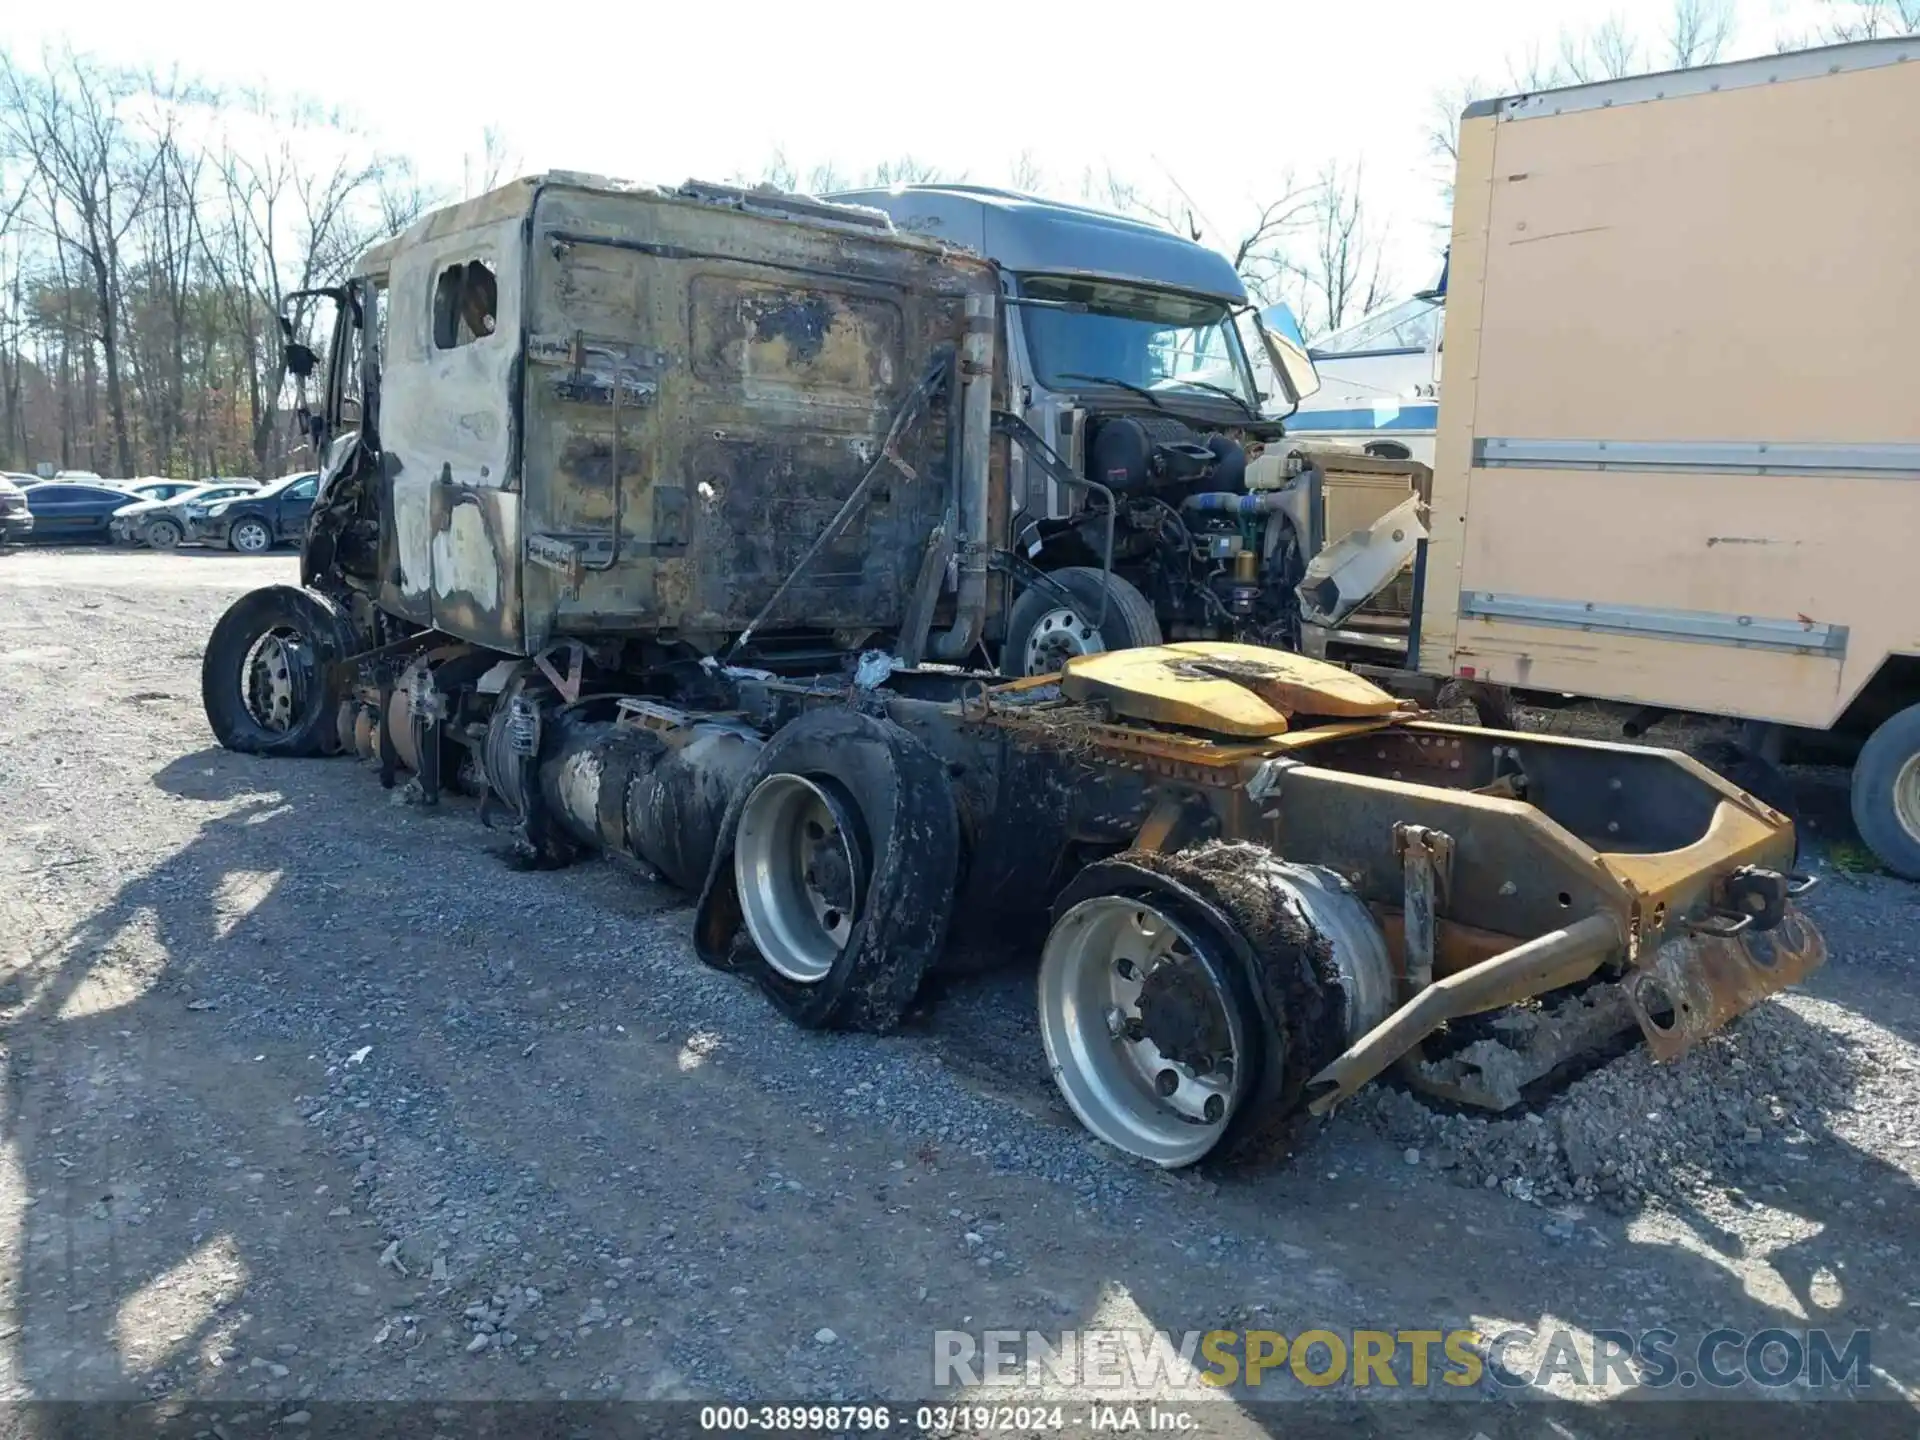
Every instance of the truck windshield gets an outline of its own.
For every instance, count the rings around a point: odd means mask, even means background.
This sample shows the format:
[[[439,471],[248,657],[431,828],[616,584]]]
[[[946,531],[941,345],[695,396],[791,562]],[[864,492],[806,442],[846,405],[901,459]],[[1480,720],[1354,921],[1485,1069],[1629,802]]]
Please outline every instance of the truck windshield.
[[[1158,392],[1186,392],[1197,397],[1224,390],[1246,406],[1256,402],[1244,353],[1227,305],[1219,300],[1121,283],[1069,277],[1026,275],[1019,280],[1022,297],[1085,306],[1085,311],[1023,306],[1020,317],[1037,379],[1050,388],[1073,389],[1069,376],[1101,376]]]

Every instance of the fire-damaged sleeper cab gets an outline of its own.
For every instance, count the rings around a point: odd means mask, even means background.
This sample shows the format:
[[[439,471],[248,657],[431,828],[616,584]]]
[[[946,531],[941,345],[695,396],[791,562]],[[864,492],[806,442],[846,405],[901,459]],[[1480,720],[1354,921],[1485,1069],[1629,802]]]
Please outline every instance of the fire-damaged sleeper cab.
[[[437,213],[372,254],[347,286],[294,302],[330,301],[337,317],[325,358],[289,338],[289,370],[325,394],[307,422],[326,459],[299,587],[269,587],[236,601],[210,637],[202,674],[207,715],[223,745],[279,756],[359,753],[421,803],[468,793],[536,864],[618,852],[698,898],[693,939],[702,960],[750,978],[798,1024],[887,1029],[979,930],[1004,954],[1038,960],[1039,1026],[1062,1096],[1102,1140],[1165,1167],[1237,1151],[1388,1072],[1451,1102],[1506,1109],[1574,1059],[1636,1027],[1664,1059],[1822,962],[1822,940],[1797,909],[1790,821],[1688,759],[1667,751],[1435,724],[1356,674],[1282,650],[1217,638],[1063,654],[1055,673],[1008,678],[992,666],[1011,606],[1028,587],[1007,480],[1014,451],[1037,473],[1068,469],[1007,384],[1003,275],[975,253],[898,232],[876,211],[702,185],[667,191],[547,175]],[[1106,429],[1094,444],[1117,471],[1190,466],[1224,486],[1192,511],[1242,506],[1226,444],[1164,440],[1145,425]]]

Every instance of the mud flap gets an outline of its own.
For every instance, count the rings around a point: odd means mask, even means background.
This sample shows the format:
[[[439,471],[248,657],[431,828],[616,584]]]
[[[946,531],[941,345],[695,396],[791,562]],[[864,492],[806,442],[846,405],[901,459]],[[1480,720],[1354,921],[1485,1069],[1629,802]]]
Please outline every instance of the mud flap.
[[[918,740],[894,723],[846,709],[824,707],[801,716],[772,736],[733,795],[696,909],[695,949],[705,964],[753,978],[782,1012],[804,1027],[886,1031],[895,1027],[945,945],[959,864],[959,821],[945,768]],[[851,797],[866,844],[869,878],[858,917],[833,969],[816,984],[799,984],[768,966],[745,934],[734,863],[735,840],[746,799],[764,778],[781,773],[832,779]]]

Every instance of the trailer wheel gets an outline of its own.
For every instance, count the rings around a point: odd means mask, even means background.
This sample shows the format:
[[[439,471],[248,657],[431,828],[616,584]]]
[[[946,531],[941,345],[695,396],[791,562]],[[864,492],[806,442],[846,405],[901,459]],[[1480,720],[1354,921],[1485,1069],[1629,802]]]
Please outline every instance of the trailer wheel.
[[[892,722],[843,709],[821,709],[797,718],[770,738],[731,803],[696,915],[696,948],[706,963],[751,975],[783,1013],[804,1027],[885,1030],[894,1028],[945,945],[959,862],[959,825],[945,767],[917,740]]]
[[[1163,636],[1149,600],[1134,586],[1116,573],[1104,576],[1107,601],[1103,622],[1096,628],[1092,622],[1101,612],[1103,571],[1090,567],[1068,567],[1050,572],[1050,578],[1075,599],[1071,608],[1037,586],[1023,591],[1011,609],[1002,656],[1002,671],[1013,677],[1054,673],[1075,656],[1160,644]]]
[[[253,591],[237,600],[217,622],[206,646],[202,668],[203,707],[215,736],[223,747],[245,753],[293,756],[332,754],[339,750],[338,716],[339,696],[331,692],[326,675],[350,644],[346,623],[328,601],[310,591],[282,584]]]
[[[1050,1068],[1068,1105],[1093,1134],[1119,1149],[1168,1169],[1215,1156],[1245,1155],[1283,1137],[1303,1098],[1306,1079],[1344,1047],[1346,1030],[1330,943],[1306,923],[1263,847],[1213,845],[1174,856],[1134,852],[1090,866],[1069,884],[1057,902],[1039,973],[1039,1015]]]
[[[1858,834],[1887,869],[1908,880],[1920,880],[1920,704],[1896,712],[1873,731],[1857,756],[1851,783],[1851,811]]]

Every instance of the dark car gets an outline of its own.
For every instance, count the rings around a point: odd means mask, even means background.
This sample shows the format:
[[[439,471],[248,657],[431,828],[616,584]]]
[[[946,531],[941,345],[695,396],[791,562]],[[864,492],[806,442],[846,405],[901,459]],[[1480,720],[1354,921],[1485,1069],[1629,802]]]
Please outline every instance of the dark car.
[[[50,481],[25,490],[25,500],[34,520],[33,539],[43,543],[105,542],[110,539],[109,528],[113,512],[137,499],[124,489],[103,484]]]
[[[203,514],[196,514],[197,506],[187,512],[192,529],[190,538],[252,554],[266,553],[276,545],[302,538],[317,491],[318,474],[310,472],[282,477],[256,491],[212,504]]]
[[[0,546],[24,543],[31,538],[34,528],[34,518],[28,507],[26,494],[11,475],[0,475]]]

